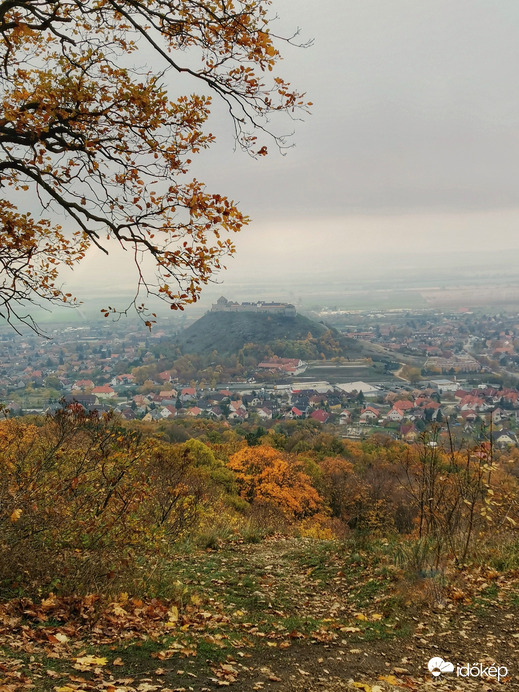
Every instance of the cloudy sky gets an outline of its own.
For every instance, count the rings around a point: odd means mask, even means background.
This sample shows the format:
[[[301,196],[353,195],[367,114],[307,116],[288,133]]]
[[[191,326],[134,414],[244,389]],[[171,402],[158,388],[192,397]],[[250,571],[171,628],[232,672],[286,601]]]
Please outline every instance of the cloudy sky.
[[[280,130],[294,132],[292,149],[283,157],[273,149],[268,157],[255,161],[233,149],[230,124],[216,116],[213,126],[219,143],[198,162],[194,172],[212,190],[230,195],[254,221],[237,239],[238,251],[223,279],[224,284],[260,271],[273,274],[285,271],[368,266],[373,252],[391,262],[403,254],[426,255],[431,252],[502,252],[508,261],[519,260],[519,5],[516,0],[303,0],[273,0],[272,7],[279,17],[272,30],[284,33],[299,28],[301,41],[314,40],[310,49],[285,48],[281,72],[314,102],[312,115],[301,122],[285,122]],[[81,271],[75,273],[73,284],[82,285],[85,273],[107,271],[97,256]]]

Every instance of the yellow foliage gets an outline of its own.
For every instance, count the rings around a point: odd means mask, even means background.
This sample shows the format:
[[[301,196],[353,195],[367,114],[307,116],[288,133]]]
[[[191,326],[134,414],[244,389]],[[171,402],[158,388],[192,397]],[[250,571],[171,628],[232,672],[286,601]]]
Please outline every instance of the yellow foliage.
[[[321,540],[332,540],[335,536],[333,530],[325,523],[327,518],[321,515],[317,515],[312,517],[304,519],[299,525],[299,529],[301,536]]]
[[[249,502],[264,503],[278,509],[288,517],[303,518],[317,512],[322,504],[321,499],[303,469],[303,464],[293,455],[289,455],[265,445],[246,447],[231,456],[228,466],[236,473],[237,482],[242,496]]]
[[[142,440],[139,434],[122,429],[111,416],[85,415],[80,407],[72,406],[48,420],[40,427],[25,424],[21,419],[0,421],[0,579],[21,573],[27,574],[38,573],[41,584],[65,577],[72,580],[87,572],[93,579],[98,570],[105,578],[113,579],[118,572],[130,567],[136,551],[158,553],[168,546],[165,538],[176,538],[184,527],[196,518],[196,509],[201,493],[196,474],[189,461],[173,447]]]
[[[214,137],[206,127],[212,106],[209,92],[226,103],[240,145],[254,156],[267,155],[267,146],[256,140],[266,135],[271,113],[307,110],[309,104],[280,77],[267,77],[281,57],[275,44],[283,40],[269,32],[268,2],[177,2],[173,0],[137,0],[126,6],[104,2],[80,3],[13,3],[4,7],[0,29],[0,57],[2,150],[0,185],[30,194],[12,196],[19,204],[40,202],[45,213],[50,201],[66,215],[75,235],[64,235],[58,226],[44,219],[38,221],[6,200],[0,202],[2,278],[0,296],[6,318],[31,323],[18,309],[20,302],[38,299],[73,303],[74,298],[62,290],[58,274],[60,268],[77,266],[92,245],[104,248],[105,238],[123,247],[137,268],[138,287],[168,302],[172,309],[181,309],[198,299],[201,289],[235,249],[231,236],[249,222],[233,201],[217,193],[207,193],[204,184],[188,175],[193,156],[213,145]],[[178,80],[165,80],[167,70],[184,75],[189,95],[177,95]],[[139,54],[141,37],[155,58]],[[142,317],[148,317],[144,304],[132,303]],[[153,270],[150,276],[143,255],[151,259]],[[118,311],[107,305],[103,315]],[[142,321],[150,327],[155,320],[147,318]]]

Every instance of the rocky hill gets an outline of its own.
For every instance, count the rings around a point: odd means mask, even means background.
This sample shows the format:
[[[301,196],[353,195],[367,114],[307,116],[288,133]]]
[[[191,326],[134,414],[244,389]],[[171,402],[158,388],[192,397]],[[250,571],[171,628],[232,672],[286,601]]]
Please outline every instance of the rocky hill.
[[[299,314],[289,317],[281,315],[252,312],[209,312],[187,328],[177,339],[184,353],[207,353],[215,350],[222,355],[236,353],[246,344],[256,344],[260,346],[279,346],[279,342],[293,344],[295,349],[300,341],[302,352],[306,345],[314,357],[318,357],[323,348],[346,352],[358,356],[361,349],[357,342],[342,335],[336,330]],[[311,355],[302,353],[300,357]],[[328,341],[330,348],[325,348]]]

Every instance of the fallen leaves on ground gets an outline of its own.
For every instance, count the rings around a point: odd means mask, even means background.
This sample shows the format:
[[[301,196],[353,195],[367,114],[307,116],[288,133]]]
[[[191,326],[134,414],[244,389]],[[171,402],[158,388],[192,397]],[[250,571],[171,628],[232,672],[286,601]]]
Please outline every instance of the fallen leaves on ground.
[[[408,593],[392,606],[400,585],[393,571],[379,577],[375,566],[353,564],[347,573],[344,554],[331,550],[315,560],[312,551],[320,547],[317,541],[276,538],[256,546],[241,545],[217,555],[206,551],[179,559],[179,575],[190,589],[182,602],[122,594],[109,600],[98,595],[66,597],[50,594],[39,602],[20,597],[0,605],[0,692],[42,691],[63,692],[172,692],[230,687],[234,690],[277,690],[287,692],[318,689],[332,692],[345,689],[372,692],[433,689],[433,681],[425,666],[431,655],[446,654],[453,660],[488,660],[512,666],[519,654],[517,616],[519,572],[503,575],[487,568],[461,574],[455,588],[446,588],[437,600],[407,605]],[[442,690],[456,689],[455,681],[444,678]],[[481,689],[474,681],[465,680],[464,690]],[[517,681],[507,680],[510,690]]]

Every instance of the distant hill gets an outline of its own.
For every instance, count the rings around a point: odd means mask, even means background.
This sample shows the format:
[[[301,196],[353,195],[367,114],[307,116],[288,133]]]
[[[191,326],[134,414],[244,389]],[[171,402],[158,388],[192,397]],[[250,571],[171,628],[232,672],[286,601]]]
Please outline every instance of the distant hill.
[[[245,344],[254,343],[261,347],[276,346],[276,355],[284,355],[279,352],[280,341],[285,343],[292,342],[296,348],[296,342],[304,342],[310,333],[313,339],[311,348],[316,353],[300,354],[308,356],[319,357],[319,352],[326,348],[326,343],[330,338],[339,345],[340,350],[346,355],[359,356],[362,349],[359,343],[342,335],[336,330],[299,314],[289,317],[281,315],[252,312],[208,312],[185,330],[177,339],[184,353],[208,353],[214,350],[223,355],[237,353]]]

